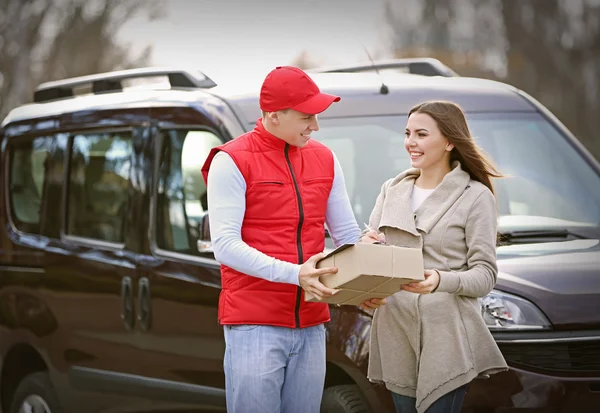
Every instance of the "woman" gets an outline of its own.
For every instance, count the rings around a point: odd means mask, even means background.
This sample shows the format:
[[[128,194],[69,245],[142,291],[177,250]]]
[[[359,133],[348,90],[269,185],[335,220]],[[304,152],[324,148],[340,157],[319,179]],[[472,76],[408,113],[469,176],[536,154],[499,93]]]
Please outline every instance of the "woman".
[[[363,236],[362,242],[384,241],[388,244],[422,248],[425,267],[425,281],[403,285],[403,290],[384,300],[372,300],[362,303],[364,307],[376,308],[372,324],[369,375],[370,381],[383,382],[392,393],[397,412],[455,413],[460,411],[468,383],[478,376],[485,376],[507,369],[506,363],[482,318],[477,298],[487,295],[495,285],[497,272],[495,249],[497,220],[496,204],[491,178],[501,176],[479,150],[471,137],[464,114],[455,103],[432,100],[411,108],[406,128],[405,148],[410,155],[412,168],[384,183],[369,221],[370,231]]]

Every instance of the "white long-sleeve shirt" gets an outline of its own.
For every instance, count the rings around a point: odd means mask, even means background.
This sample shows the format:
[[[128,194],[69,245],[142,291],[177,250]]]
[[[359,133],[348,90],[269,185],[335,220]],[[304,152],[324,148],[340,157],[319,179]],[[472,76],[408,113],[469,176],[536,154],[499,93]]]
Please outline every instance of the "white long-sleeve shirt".
[[[298,277],[301,265],[275,259],[246,244],[241,237],[241,229],[246,207],[246,183],[242,174],[233,160],[226,152],[220,151],[214,158],[209,169],[207,191],[212,242],[216,261],[243,273],[271,281],[299,285]],[[334,178],[327,204],[326,224],[335,246],[358,242],[360,235],[360,229],[355,219],[345,186],[343,172],[338,161],[334,154]]]

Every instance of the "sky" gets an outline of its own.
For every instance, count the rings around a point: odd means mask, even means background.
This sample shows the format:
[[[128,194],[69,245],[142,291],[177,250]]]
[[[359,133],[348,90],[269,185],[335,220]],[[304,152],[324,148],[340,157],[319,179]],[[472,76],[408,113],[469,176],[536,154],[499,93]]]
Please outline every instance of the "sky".
[[[166,16],[150,22],[144,17],[132,19],[121,28],[119,35],[121,40],[140,50],[147,45],[153,45],[152,65],[182,65],[199,69],[214,79],[246,73],[250,76],[263,76],[276,66],[290,64],[304,49],[310,57],[321,65],[333,65],[368,61],[365,47],[373,58],[389,57],[386,52],[387,47],[383,0],[163,0]]]

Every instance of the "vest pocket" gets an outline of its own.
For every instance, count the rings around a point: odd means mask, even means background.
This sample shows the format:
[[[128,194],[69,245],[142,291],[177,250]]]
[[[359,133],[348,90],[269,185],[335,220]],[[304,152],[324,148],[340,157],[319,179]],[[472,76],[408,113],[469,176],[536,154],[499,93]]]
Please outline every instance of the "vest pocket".
[[[304,181],[303,183],[307,185],[318,183],[329,183],[333,181],[333,178],[329,177],[321,177],[319,178],[313,178],[305,180]]]
[[[333,183],[333,176],[329,177],[313,177],[302,180],[301,191],[304,207],[305,217],[310,218],[320,218],[325,216],[326,212],[327,203]]]
[[[261,180],[259,181],[252,181],[250,185],[251,188],[254,188],[260,191],[261,190],[265,190],[279,188],[284,186],[286,184],[282,181],[276,180]]]
[[[258,185],[284,185],[284,182],[282,181],[256,181],[252,183]]]

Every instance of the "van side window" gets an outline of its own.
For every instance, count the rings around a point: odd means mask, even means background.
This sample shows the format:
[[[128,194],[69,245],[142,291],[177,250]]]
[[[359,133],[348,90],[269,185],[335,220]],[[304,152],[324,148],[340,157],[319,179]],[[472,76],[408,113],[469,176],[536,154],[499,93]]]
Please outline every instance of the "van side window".
[[[199,236],[199,227],[202,218],[208,209],[206,186],[201,173],[201,168],[211,149],[223,143],[218,136],[209,131],[179,130],[162,131],[164,137],[161,152],[157,190],[156,221],[156,241],[159,248],[170,251],[187,254],[198,255],[197,243]]]
[[[18,143],[11,146],[9,158],[9,187],[10,206],[12,219],[17,229],[24,232],[38,234],[40,233],[40,211],[43,199],[44,187],[46,176],[46,164],[52,141],[51,137],[40,137],[28,140],[20,138]]]
[[[96,134],[76,135],[71,140],[70,163],[68,182],[67,234],[77,236],[117,243],[124,243],[125,226],[129,195],[132,146],[131,133],[100,133]]]

